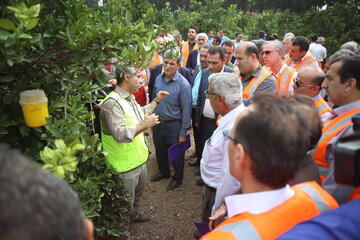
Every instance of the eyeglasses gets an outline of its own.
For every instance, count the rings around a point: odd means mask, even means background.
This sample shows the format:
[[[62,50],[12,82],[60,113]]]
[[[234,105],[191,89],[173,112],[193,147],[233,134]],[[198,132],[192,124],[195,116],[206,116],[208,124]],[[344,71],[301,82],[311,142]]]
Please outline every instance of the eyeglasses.
[[[268,55],[273,52],[280,52],[278,51],[264,51],[260,54],[263,55]]]
[[[231,137],[231,131],[230,129],[228,130],[223,131],[223,135],[226,140],[228,140],[228,139],[232,141],[236,144],[239,144],[239,142],[235,139]]]
[[[207,90],[203,93],[205,93],[206,98],[209,98],[209,96],[214,95],[219,95],[216,93],[210,92]]]
[[[316,85],[306,84],[302,83],[300,80],[296,79],[295,78],[294,82],[297,88],[304,87],[312,87]]]

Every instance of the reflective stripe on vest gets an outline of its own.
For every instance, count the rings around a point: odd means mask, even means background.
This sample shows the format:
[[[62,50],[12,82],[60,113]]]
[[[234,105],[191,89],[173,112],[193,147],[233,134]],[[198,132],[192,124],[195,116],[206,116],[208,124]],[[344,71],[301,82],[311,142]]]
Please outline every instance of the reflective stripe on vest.
[[[161,56],[155,51],[154,54],[153,58],[150,60],[149,67],[152,68],[155,66],[163,63],[163,60]]]
[[[332,138],[336,136],[348,126],[352,124],[351,117],[356,114],[360,112],[360,109],[354,109],[349,111],[342,114],[331,121],[326,122],[322,132],[322,135],[315,150],[314,155],[314,159],[317,164],[328,169],[329,168],[329,164],[326,159],[326,149],[328,144],[331,140]],[[322,179],[327,176],[327,170],[325,173],[323,168],[319,168],[320,171],[323,172],[322,177],[323,175]]]
[[[314,62],[316,62],[316,59],[315,59],[311,57],[313,56],[309,55],[307,56],[298,62],[296,65],[292,66],[292,68],[295,68],[293,69],[299,70],[299,69],[307,66],[310,65]],[[292,61],[292,58],[289,58],[288,62],[287,60],[287,64],[289,67]]]
[[[256,90],[262,83],[265,79],[271,75],[272,73],[273,72],[269,71],[267,67],[262,67],[258,76],[257,77],[253,77],[250,82],[245,88],[243,91],[243,98],[245,99],[249,99],[253,97]],[[242,76],[240,75],[237,76],[242,80]],[[235,74],[235,71],[234,72]]]
[[[105,134],[103,130],[102,121],[101,122],[101,126],[102,140],[103,148],[109,153],[106,157],[106,161],[108,166],[110,166],[120,173],[129,171],[145,163],[148,159],[148,149],[145,137],[143,133],[141,133],[134,137],[133,142],[123,143],[118,143],[112,135]],[[143,112],[138,104],[134,100],[128,101],[120,96],[116,91],[112,91],[111,93],[107,95],[102,104],[106,102],[110,98],[116,101],[122,109],[124,113],[126,120],[126,126],[136,126],[144,117]]]
[[[288,96],[290,84],[292,83],[293,76],[296,71],[296,70],[288,66],[286,66],[283,71],[279,76],[277,79],[277,95],[280,96]]]
[[[181,60],[181,64],[182,66],[186,66],[187,61],[189,56],[190,51],[189,50],[189,42],[187,41],[184,43],[183,44],[181,49],[182,51]],[[198,49],[198,47],[197,43],[196,43],[193,49],[194,50]]]
[[[338,207],[338,205],[334,199],[321,186],[314,182],[305,182],[291,187],[295,192],[294,196],[277,206],[265,212],[256,214],[252,214],[245,212],[228,219],[221,223],[213,232],[209,233],[202,238],[202,240],[242,239],[256,239],[271,240],[276,238],[297,224],[318,215],[324,211]]]
[[[333,111],[327,103],[322,97],[320,97],[314,101],[314,105],[318,108],[319,114],[321,117],[324,113],[328,112],[332,114],[333,112]]]

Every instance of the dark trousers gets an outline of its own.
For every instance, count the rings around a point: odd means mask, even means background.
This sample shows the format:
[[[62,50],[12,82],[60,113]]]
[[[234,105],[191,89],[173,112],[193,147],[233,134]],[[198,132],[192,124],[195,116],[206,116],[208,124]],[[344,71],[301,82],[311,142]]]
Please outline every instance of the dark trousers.
[[[157,162],[160,173],[164,176],[170,176],[170,165],[169,163],[167,149],[171,146],[178,142],[178,139],[181,125],[181,121],[180,120],[174,121],[169,122],[161,123],[157,125],[152,128],[153,132],[153,139],[155,147],[156,153]],[[172,177],[173,180],[180,182],[182,182],[183,178],[184,162],[184,158],[185,152],[181,157],[177,159],[172,163],[175,173]]]
[[[194,139],[196,153],[198,153],[200,150],[202,153],[202,148],[201,150],[199,149],[200,145],[201,137],[200,139],[199,128],[195,125],[196,113],[196,109],[194,108],[192,108],[192,124]],[[200,164],[200,160],[198,158],[197,161],[196,161],[198,165]]]
[[[197,151],[197,160],[200,164],[201,157],[202,159],[202,154],[205,144],[206,141],[210,138],[217,127],[216,123],[216,119],[211,119],[205,118],[202,114],[200,121],[199,135],[200,139],[199,144],[199,151]]]

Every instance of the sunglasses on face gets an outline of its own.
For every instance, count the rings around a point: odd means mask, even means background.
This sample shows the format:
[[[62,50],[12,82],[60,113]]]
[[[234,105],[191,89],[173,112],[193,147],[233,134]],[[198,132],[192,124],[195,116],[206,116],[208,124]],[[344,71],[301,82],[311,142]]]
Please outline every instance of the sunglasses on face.
[[[316,85],[306,84],[302,83],[300,80],[296,79],[295,78],[294,82],[297,88],[304,87],[312,87]]]
[[[272,53],[273,52],[279,52],[277,51],[264,51],[260,54],[263,55],[268,55]]]

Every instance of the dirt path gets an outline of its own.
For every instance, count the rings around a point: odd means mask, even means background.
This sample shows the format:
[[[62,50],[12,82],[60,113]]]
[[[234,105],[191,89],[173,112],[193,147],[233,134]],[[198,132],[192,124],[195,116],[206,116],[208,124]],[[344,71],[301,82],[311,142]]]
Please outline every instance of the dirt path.
[[[182,185],[177,189],[171,192],[166,192],[166,187],[169,183],[171,179],[164,179],[155,183],[149,181],[150,177],[158,171],[156,161],[154,147],[151,138],[148,138],[149,142],[149,146],[152,152],[148,165],[148,178],[142,201],[142,210],[151,216],[152,221],[148,223],[136,223],[131,225],[131,232],[134,240],[151,240],[155,239],[170,240],[175,240],[194,239],[193,234],[195,229],[193,222],[200,221],[201,199],[202,188],[196,185],[195,181],[200,178],[194,174],[198,168],[188,166],[189,156],[195,147],[192,141],[192,146],[186,153],[185,157],[184,180]]]

